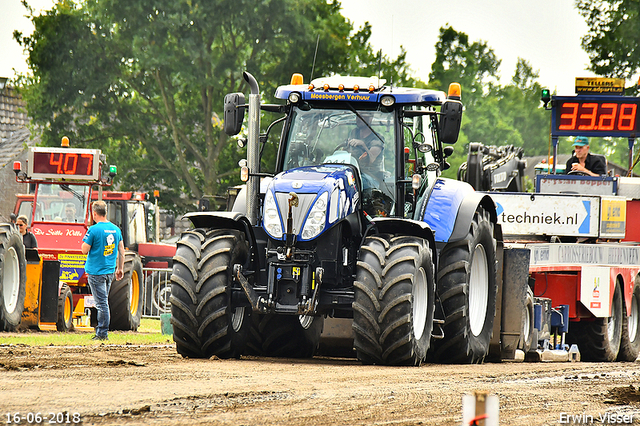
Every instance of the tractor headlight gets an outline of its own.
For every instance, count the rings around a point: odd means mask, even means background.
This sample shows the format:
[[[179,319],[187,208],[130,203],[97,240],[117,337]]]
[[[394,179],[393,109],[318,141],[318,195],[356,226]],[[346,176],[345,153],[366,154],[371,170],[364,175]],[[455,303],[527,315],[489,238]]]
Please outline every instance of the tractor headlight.
[[[309,212],[302,231],[302,239],[308,240],[316,237],[324,230],[326,221],[326,215],[328,196],[328,192],[325,192],[315,201]]]
[[[265,196],[264,207],[263,221],[264,227],[267,233],[276,239],[281,239],[283,235],[282,226],[280,218],[276,204],[273,195],[272,191],[268,190]]]

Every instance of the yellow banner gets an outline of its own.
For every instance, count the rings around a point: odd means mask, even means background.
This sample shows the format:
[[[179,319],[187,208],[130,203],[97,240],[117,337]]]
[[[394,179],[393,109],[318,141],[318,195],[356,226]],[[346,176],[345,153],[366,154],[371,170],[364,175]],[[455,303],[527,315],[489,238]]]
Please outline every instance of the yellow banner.
[[[576,77],[575,82],[575,90],[577,94],[587,93],[608,94],[624,94],[625,80],[621,78],[583,77]]]

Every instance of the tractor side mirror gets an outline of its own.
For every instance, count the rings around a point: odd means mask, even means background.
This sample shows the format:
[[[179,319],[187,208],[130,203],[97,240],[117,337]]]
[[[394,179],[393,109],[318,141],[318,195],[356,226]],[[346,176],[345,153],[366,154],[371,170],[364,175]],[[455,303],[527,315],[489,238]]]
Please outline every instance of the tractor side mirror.
[[[459,100],[448,99],[442,104],[440,115],[439,132],[440,138],[443,143],[452,144],[456,143],[457,141],[461,125],[463,106]]]
[[[244,118],[245,108],[245,97],[243,93],[232,93],[226,95],[224,99],[224,130],[227,135],[232,136],[236,135],[240,132]]]

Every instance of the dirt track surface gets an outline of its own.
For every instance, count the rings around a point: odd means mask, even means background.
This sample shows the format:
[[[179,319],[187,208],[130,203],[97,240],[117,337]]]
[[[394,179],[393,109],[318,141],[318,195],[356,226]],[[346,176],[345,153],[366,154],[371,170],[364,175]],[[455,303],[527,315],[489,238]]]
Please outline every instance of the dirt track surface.
[[[594,424],[600,424],[599,416],[608,414],[633,416],[633,424],[640,424],[640,362],[603,364],[583,363],[506,363],[462,366],[429,364],[412,368],[362,366],[353,358],[317,358],[306,360],[260,358],[249,357],[238,360],[199,360],[182,358],[172,347],[97,345],[88,347],[51,347],[0,346],[0,421],[7,424],[7,413],[79,413],[84,425],[125,424],[236,425],[461,425],[461,397],[476,390],[486,390],[500,397],[500,425],[542,425],[577,424],[563,421],[563,415],[591,414]]]

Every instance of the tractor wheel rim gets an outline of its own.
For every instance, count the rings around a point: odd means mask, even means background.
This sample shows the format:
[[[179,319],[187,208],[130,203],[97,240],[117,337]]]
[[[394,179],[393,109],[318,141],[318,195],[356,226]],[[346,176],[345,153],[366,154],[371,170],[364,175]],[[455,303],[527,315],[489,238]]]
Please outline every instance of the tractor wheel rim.
[[[303,329],[305,329],[305,330],[309,328],[313,322],[315,317],[308,315],[299,315],[299,321]]]
[[[137,271],[133,269],[131,276],[130,284],[129,288],[130,292],[129,297],[130,295],[130,309],[131,315],[135,316],[137,313],[139,305],[139,297],[140,293],[139,278]]]
[[[525,306],[524,315],[523,333],[523,337],[526,341],[527,340],[529,335],[531,332],[531,313],[529,309],[529,305]]]
[[[231,324],[234,331],[237,332],[241,329],[244,319],[245,307],[237,307],[233,312],[232,316],[231,317]]]
[[[421,267],[417,272],[414,279],[413,292],[413,304],[412,308],[413,324],[413,328],[416,340],[420,340],[422,338],[427,320],[427,316],[429,301],[428,283],[424,269]]]
[[[607,327],[607,331],[609,342],[613,342],[616,336],[616,330],[620,321],[619,315],[620,309],[618,300],[614,297],[611,308],[611,317],[609,317]]]
[[[638,333],[638,322],[639,318],[638,315],[640,314],[638,306],[640,302],[634,293],[632,296],[631,306],[631,310],[630,314],[628,318],[628,326],[629,339],[632,343],[636,340]]]
[[[479,336],[484,327],[487,311],[489,278],[486,253],[484,248],[481,244],[477,244],[473,253],[469,283],[469,318],[471,331],[474,336]]]
[[[4,305],[7,312],[12,312],[16,309],[18,300],[20,285],[20,264],[18,255],[16,251],[13,247],[9,247],[5,255],[4,261],[2,285],[2,293],[4,301]]]
[[[65,324],[69,324],[71,320],[72,316],[73,303],[72,299],[66,298],[65,297],[64,314],[64,318]]]

